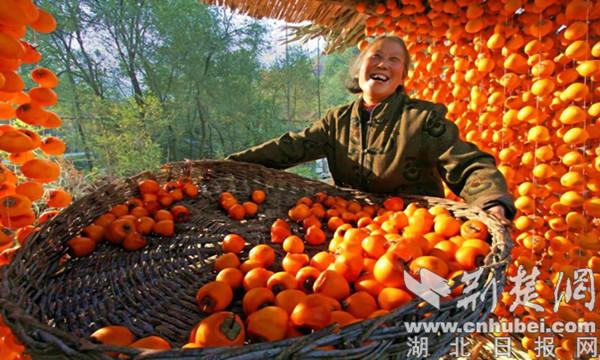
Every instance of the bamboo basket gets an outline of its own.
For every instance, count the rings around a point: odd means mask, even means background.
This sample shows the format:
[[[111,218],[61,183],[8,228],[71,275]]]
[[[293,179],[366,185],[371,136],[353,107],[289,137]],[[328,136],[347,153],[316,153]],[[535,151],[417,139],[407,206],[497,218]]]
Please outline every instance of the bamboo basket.
[[[401,324],[406,321],[436,321],[475,322],[486,318],[491,311],[492,297],[478,302],[474,312],[457,309],[456,304],[463,296],[442,303],[440,310],[417,300],[384,316],[359,322],[340,329],[332,326],[305,336],[274,342],[248,344],[244,346],[196,349],[181,349],[194,325],[206,316],[199,312],[194,300],[196,289],[215,278],[211,263],[221,252],[220,241],[228,233],[240,234],[250,243],[240,256],[243,261],[252,245],[270,242],[270,226],[276,218],[283,217],[300,196],[310,196],[319,191],[372,203],[382,201],[381,197],[338,188],[289,173],[251,164],[229,161],[188,161],[168,164],[157,174],[144,173],[106,185],[81,198],[43,226],[20,250],[11,264],[0,269],[0,312],[33,359],[107,359],[106,351],[118,352],[140,359],[179,358],[228,359],[303,358],[368,359],[386,357],[407,358],[407,336],[427,336],[429,340],[429,358],[438,358],[447,353],[454,338],[468,334],[442,333],[408,334]],[[190,209],[190,221],[176,225],[175,237],[147,236],[148,246],[131,253],[104,241],[88,257],[68,258],[66,242],[110,208],[136,195],[138,180],[150,177],[162,182],[188,175],[200,186],[200,196],[180,202]],[[512,240],[502,224],[479,208],[438,198],[419,196],[404,196],[405,201],[419,203],[424,206],[443,205],[458,218],[483,220],[491,234],[492,250],[485,260],[479,290],[496,281],[499,295],[503,288]],[[157,335],[167,339],[174,349],[160,352],[98,344],[88,336],[97,329],[108,325],[125,325],[138,337]],[[257,217],[239,222],[230,220],[218,206],[218,195],[227,190],[240,199],[246,198],[254,189],[264,189],[268,200],[262,204]],[[325,244],[306,248],[310,255],[327,248]],[[281,248],[274,245],[279,260],[284,253]],[[318,347],[332,345],[336,350],[323,350]],[[241,309],[241,300],[232,307]],[[293,233],[301,233],[299,228],[293,228]]]

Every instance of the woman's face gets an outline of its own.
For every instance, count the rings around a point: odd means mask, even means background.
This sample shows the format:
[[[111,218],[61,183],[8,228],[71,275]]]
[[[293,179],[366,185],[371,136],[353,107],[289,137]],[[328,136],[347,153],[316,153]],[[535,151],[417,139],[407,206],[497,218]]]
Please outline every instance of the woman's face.
[[[405,56],[402,46],[398,43],[392,40],[388,40],[384,39],[372,45],[365,54],[361,63],[358,76],[359,86],[363,92],[363,97],[366,102],[372,104],[378,103],[394,93],[399,86],[403,84]]]

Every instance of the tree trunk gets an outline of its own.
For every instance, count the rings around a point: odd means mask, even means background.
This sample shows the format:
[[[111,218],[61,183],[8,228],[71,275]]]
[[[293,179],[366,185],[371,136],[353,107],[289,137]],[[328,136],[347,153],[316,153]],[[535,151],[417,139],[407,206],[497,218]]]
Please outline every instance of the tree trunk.
[[[321,103],[320,84],[320,75],[321,70],[320,65],[320,60],[321,56],[320,49],[320,42],[318,38],[317,41],[317,71],[316,75],[317,79],[317,111],[318,117],[316,118],[320,119],[321,117]]]
[[[142,129],[145,129],[145,104],[143,98],[143,90],[137,72],[139,58],[143,57],[144,37],[147,24],[145,24],[143,19],[145,8],[145,2],[141,1],[134,5],[130,4],[126,5],[121,4],[117,9],[117,13],[98,0],[95,0],[96,5],[102,13],[105,29],[108,33],[110,39],[116,48],[118,57],[125,70],[126,75],[129,79],[133,92],[134,100],[140,108],[140,117]],[[127,17],[127,6],[133,6],[132,11],[136,11],[131,17]]]
[[[90,172],[93,168],[93,164],[90,152],[85,134],[82,127],[80,118],[81,116],[81,110],[79,97],[75,82],[72,76],[69,62],[67,65],[67,75],[69,82],[73,88],[73,96],[74,100],[73,104],[74,110],[73,109],[74,115],[73,120],[74,120],[77,130],[81,140],[84,151],[88,169]]]
[[[173,161],[170,159],[177,159],[176,152],[176,138],[175,133],[173,127],[171,123],[170,122],[167,126],[169,136],[168,139],[167,147],[168,151],[167,161],[169,162]]]
[[[198,145],[199,151],[198,158],[201,158],[205,156],[204,153],[204,146],[206,142],[207,124],[207,120],[206,113],[204,110],[202,103],[201,103],[199,98],[198,97],[196,103],[197,105],[198,117],[201,123],[201,129],[202,131],[201,136],[199,142],[200,142],[199,147]]]
[[[287,118],[288,122],[292,122],[290,106],[291,86],[290,71],[289,60],[288,37],[288,29],[286,26],[285,39],[285,61],[287,85],[286,92],[286,100]]]
[[[221,149],[223,150],[223,153],[227,155],[230,152],[226,149],[226,145],[224,137],[219,128],[213,125],[210,125],[212,129],[214,129],[217,134],[219,141],[221,145]]]

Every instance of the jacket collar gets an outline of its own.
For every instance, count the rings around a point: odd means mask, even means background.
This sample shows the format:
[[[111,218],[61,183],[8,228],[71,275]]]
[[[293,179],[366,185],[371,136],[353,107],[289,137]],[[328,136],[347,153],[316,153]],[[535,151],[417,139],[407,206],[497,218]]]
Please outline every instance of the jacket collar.
[[[373,110],[371,119],[376,123],[382,123],[388,120],[397,118],[397,116],[401,113],[404,103],[406,102],[407,96],[404,91],[403,87],[399,87],[398,90],[376,106]],[[360,112],[363,100],[362,96],[356,99],[352,106],[351,119],[351,123],[355,123],[360,121]]]

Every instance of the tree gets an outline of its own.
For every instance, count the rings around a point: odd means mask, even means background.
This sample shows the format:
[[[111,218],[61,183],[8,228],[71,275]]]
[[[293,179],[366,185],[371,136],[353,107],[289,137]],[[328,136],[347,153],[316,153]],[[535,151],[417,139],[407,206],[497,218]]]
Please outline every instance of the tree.
[[[134,0],[127,2],[115,0],[42,0],[42,6],[48,8],[57,18],[60,27],[56,33],[36,38],[45,55],[42,64],[54,70],[60,75],[61,83],[58,90],[61,100],[54,110],[64,119],[64,127],[58,129],[72,151],[82,151],[89,155],[88,168],[114,176],[130,175],[138,171],[155,168],[161,163],[185,159],[220,158],[229,153],[257,144],[291,130],[299,130],[318,118],[318,107],[315,57],[291,43],[287,59],[278,58],[272,65],[261,62],[261,57],[271,47],[266,26],[253,19],[236,17],[226,9],[209,7],[194,0]],[[329,72],[336,76],[345,64],[325,58],[323,79],[324,107],[336,101],[327,100]]]
[[[324,67],[322,76],[323,82],[322,90],[324,107],[329,108],[347,103],[355,98],[353,95],[346,90],[345,85],[348,78],[348,71],[351,63],[359,53],[354,47],[341,53],[334,53],[327,56],[324,60]]]

